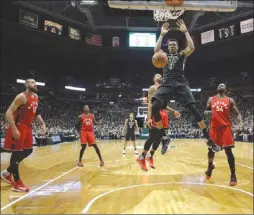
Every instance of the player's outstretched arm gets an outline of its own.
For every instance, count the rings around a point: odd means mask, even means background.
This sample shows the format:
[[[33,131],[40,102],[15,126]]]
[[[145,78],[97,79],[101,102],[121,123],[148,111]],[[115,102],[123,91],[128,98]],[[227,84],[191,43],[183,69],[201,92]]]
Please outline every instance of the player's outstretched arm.
[[[169,22],[168,24],[167,22],[163,24],[161,28],[161,32],[160,36],[157,41],[154,49],[154,53],[156,53],[162,51],[161,48],[162,43],[163,39],[164,36],[168,33],[169,29]]]
[[[230,98],[231,111],[235,114],[236,120],[236,122],[241,126],[239,127],[243,128],[243,123],[241,115],[238,109],[234,100],[235,99]]]
[[[20,134],[15,124],[14,116],[13,116],[16,110],[22,105],[26,104],[27,101],[25,95],[23,94],[19,94],[14,100],[12,103],[9,107],[6,113],[6,118],[12,130],[13,136],[15,139],[19,139],[20,138]]]
[[[204,113],[206,115],[211,115],[212,114],[211,107],[211,102],[213,97],[210,97],[209,100],[208,98],[207,107]]]
[[[187,45],[188,45],[186,49],[181,52],[185,57],[187,57],[194,52],[195,48],[194,43],[191,37],[185,24],[183,20],[181,19],[182,20],[178,20],[176,23],[178,27],[178,30],[184,33],[187,41]]]

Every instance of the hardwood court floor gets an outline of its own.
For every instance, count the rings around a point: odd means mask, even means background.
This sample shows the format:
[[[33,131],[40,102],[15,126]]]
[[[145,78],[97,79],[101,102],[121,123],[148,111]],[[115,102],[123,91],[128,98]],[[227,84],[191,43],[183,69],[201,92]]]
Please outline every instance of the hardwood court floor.
[[[238,180],[238,184],[235,188],[228,185],[230,173],[224,152],[217,153],[215,159],[216,167],[210,180],[205,180],[204,173],[207,167],[207,150],[204,140],[173,140],[173,147],[166,155],[162,156],[159,150],[155,156],[156,169],[151,169],[147,172],[141,171],[135,161],[135,156],[130,143],[125,156],[122,155],[122,141],[102,141],[98,144],[100,148],[105,161],[105,167],[101,168],[97,167],[99,163],[93,148],[88,148],[84,154],[84,168],[75,167],[80,147],[79,143],[68,143],[38,148],[34,147],[34,153],[20,165],[20,170],[23,181],[32,188],[29,194],[24,194],[12,192],[10,187],[1,181],[1,214],[74,214],[86,213],[93,214],[99,213],[110,214],[179,214],[183,213],[226,214],[253,214],[253,143],[237,143],[234,151],[236,159],[236,169]],[[1,170],[5,169],[8,165],[10,155],[6,153],[1,153]],[[140,152],[144,141],[138,141]]]

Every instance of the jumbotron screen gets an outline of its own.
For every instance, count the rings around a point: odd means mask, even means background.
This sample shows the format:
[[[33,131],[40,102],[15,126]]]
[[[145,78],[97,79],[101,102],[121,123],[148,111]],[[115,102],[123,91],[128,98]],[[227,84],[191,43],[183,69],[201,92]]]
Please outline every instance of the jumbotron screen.
[[[146,33],[130,32],[129,35],[129,47],[155,47],[156,41],[156,33]]]

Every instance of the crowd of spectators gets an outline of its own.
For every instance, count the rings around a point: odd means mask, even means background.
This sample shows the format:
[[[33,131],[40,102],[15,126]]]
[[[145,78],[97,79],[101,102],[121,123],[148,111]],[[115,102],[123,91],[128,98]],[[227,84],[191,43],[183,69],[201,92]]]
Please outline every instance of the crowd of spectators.
[[[52,100],[44,100],[40,102],[41,114],[46,123],[47,127],[48,135],[57,134],[65,134],[73,132],[78,115],[81,115],[83,104],[81,103],[64,101]],[[121,107],[124,105],[122,103],[120,107],[116,104],[99,104],[89,105],[91,110],[96,115],[96,121],[100,122],[96,126],[95,132],[97,139],[120,139],[125,119],[128,115]],[[170,129],[169,134],[175,138],[201,138],[202,134],[201,130],[197,128],[195,124],[187,111],[183,109],[181,119],[176,119],[170,116]],[[243,135],[253,135],[253,98],[240,97],[235,99],[239,110],[242,116],[244,124],[244,128]],[[9,104],[5,104],[1,103],[0,109],[1,133],[4,134],[7,129],[8,125],[5,118],[5,113]],[[34,135],[40,135],[41,131],[39,124],[34,123],[33,128]],[[234,135],[237,136],[237,125],[233,124]],[[205,110],[205,106],[199,109],[201,113]]]

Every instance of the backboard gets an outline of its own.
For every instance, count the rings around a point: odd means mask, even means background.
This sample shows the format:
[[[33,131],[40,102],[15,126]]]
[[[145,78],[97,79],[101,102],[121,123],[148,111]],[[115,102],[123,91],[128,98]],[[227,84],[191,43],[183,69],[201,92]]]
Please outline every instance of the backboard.
[[[184,3],[181,5],[172,5],[168,6],[165,1],[166,0],[161,0],[153,1],[155,0],[147,1],[135,1],[115,0],[108,0],[109,7],[114,8],[124,9],[141,10],[154,10],[158,9],[179,10],[186,10],[203,11],[207,11],[228,12],[232,12],[236,10],[237,8],[237,1],[233,0],[229,1],[230,0],[218,0],[210,1],[204,0],[194,1],[188,0],[184,0]]]

